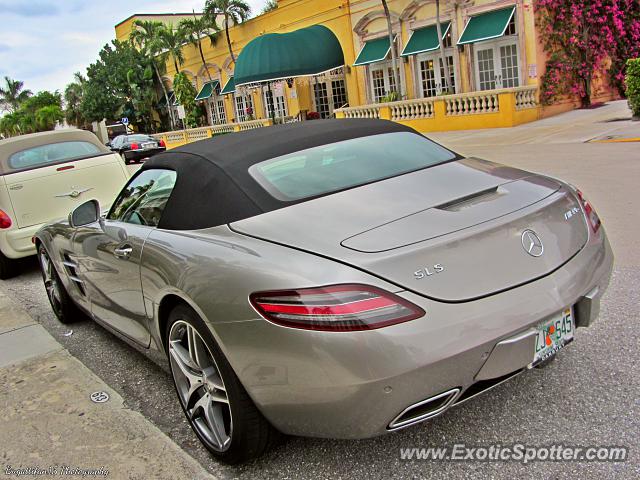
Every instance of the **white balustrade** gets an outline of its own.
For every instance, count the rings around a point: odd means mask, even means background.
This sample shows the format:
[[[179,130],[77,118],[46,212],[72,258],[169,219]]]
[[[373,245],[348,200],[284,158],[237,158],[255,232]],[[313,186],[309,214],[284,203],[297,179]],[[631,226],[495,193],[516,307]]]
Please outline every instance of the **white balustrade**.
[[[335,111],[343,113],[345,118],[380,118],[380,110],[384,108],[390,108],[390,118],[395,121],[435,118],[435,102],[444,102],[445,116],[458,116],[496,113],[500,111],[499,95],[505,93],[514,95],[515,101],[515,109],[520,110],[530,108],[537,108],[537,86],[525,86],[506,89],[474,92],[385,103],[343,108]]]
[[[213,135],[220,134],[230,133],[234,131],[234,124],[218,124],[220,125],[215,125],[209,128],[211,131]]]
[[[238,123],[239,129],[241,131],[245,131],[264,127],[268,125],[268,120],[267,120],[259,119],[261,120],[256,120]]]
[[[344,112],[346,118],[362,118],[379,119],[380,115],[379,104],[375,105],[368,105],[357,107],[352,107],[336,110],[336,112]]]
[[[395,121],[409,120],[427,118],[434,118],[434,98],[424,98],[422,99],[409,100],[390,103],[391,113],[391,119]]]
[[[537,86],[529,86],[527,87],[520,87],[515,91],[516,105],[516,110],[521,110],[531,108],[536,108],[538,104],[537,99]]]
[[[453,95],[449,95],[441,97],[445,102],[445,111],[448,116],[495,113],[499,111],[499,99],[497,91],[486,91],[482,92],[475,92]]]

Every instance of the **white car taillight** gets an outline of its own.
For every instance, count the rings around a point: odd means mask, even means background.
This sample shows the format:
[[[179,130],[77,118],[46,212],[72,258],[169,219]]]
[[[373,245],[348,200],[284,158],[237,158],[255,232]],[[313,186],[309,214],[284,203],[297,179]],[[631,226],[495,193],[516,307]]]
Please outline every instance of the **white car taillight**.
[[[250,300],[255,309],[265,318],[274,323],[289,327],[311,330],[328,331],[358,331],[375,329],[408,321],[424,316],[425,310],[391,293],[375,287],[356,284],[347,284],[305,289],[254,293],[250,296]]]

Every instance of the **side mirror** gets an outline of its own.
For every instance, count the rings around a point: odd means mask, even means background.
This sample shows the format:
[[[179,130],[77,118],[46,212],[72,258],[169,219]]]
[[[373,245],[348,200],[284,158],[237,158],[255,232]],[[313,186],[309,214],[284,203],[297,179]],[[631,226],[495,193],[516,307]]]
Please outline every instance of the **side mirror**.
[[[96,222],[100,216],[100,210],[99,201],[95,200],[90,200],[76,207],[69,215],[68,219],[70,227],[77,227],[87,225]]]
[[[105,144],[106,147],[110,147],[112,146],[110,141],[107,141]]]

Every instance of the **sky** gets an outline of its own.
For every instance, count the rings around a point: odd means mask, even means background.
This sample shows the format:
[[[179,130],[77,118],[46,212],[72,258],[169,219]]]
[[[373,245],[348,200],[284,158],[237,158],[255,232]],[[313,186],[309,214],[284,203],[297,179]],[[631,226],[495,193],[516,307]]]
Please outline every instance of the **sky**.
[[[66,85],[72,81],[73,73],[79,71],[84,73],[87,66],[95,61],[102,46],[115,38],[114,26],[134,13],[165,13],[201,11],[206,0],[16,0],[0,0],[0,82],[4,83],[4,76],[23,81],[26,88],[36,92],[43,90],[58,90],[62,93]],[[266,0],[246,0],[251,5],[253,14],[259,14]]]

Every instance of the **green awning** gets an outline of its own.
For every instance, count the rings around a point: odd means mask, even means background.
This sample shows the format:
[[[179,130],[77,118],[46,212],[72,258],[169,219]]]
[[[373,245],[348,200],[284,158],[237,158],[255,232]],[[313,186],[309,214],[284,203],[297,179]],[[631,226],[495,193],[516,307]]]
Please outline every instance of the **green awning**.
[[[210,98],[214,94],[216,89],[219,85],[219,80],[212,80],[214,81],[207,82],[203,85],[200,91],[195,98],[196,101],[204,100]]]
[[[408,56],[420,53],[432,51],[439,49],[440,45],[438,38],[437,29],[437,25],[431,25],[414,31],[411,36],[401,55],[402,56]],[[441,23],[441,30],[443,38],[446,36],[450,28],[450,21]]]
[[[353,65],[355,66],[359,66],[377,62],[385,60],[390,51],[390,44],[388,36],[366,42],[357,57]]]
[[[467,23],[457,44],[459,45],[473,43],[500,37],[504,34],[510,21],[513,16],[515,11],[515,7],[510,7],[505,9],[491,11],[471,17]]]
[[[220,95],[233,94],[235,91],[235,86],[234,77],[230,77],[222,89],[220,93]]]
[[[235,86],[251,83],[264,82],[301,76],[316,75],[344,66],[344,59],[342,49],[337,38],[331,30],[322,25],[314,25],[288,33],[280,34],[266,34],[254,39],[246,45],[237,58],[234,74]]]

